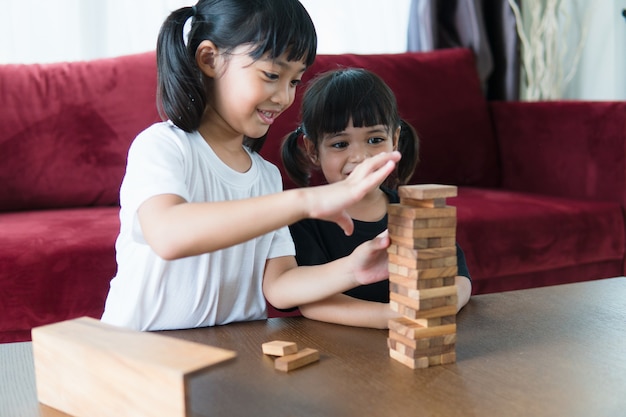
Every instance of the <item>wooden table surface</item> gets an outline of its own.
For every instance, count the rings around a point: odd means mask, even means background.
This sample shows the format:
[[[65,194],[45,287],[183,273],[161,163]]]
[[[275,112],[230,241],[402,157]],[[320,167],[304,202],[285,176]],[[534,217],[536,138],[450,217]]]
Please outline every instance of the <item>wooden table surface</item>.
[[[457,363],[449,365],[413,370],[389,358],[386,342],[387,331],[355,328],[317,322],[301,318],[275,319],[194,330],[162,332],[162,334],[234,350],[239,354],[236,359],[222,364],[195,378],[190,385],[192,416],[457,416],[569,416],[626,416],[626,277],[574,284],[475,296],[458,316]],[[38,404],[36,398],[31,343],[0,344],[0,417],[63,416],[60,412]],[[275,339],[296,341],[300,346],[318,349],[321,355],[319,362],[288,373],[275,370],[271,359],[261,353],[261,343]]]

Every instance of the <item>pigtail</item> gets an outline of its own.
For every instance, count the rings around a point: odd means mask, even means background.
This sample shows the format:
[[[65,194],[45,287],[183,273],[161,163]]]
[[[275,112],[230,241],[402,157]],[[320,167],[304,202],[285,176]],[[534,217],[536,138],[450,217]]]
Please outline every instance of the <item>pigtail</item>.
[[[416,131],[411,124],[401,119],[400,124],[401,128],[398,143],[398,150],[402,156],[398,164],[397,171],[397,180],[400,185],[404,185],[409,183],[419,162],[419,138]]]
[[[198,45],[189,41],[186,46],[182,29],[189,18],[193,18],[192,27],[196,25],[196,20],[201,20],[202,16],[196,11],[195,7],[183,7],[171,13],[163,24],[159,32],[156,51],[157,61],[157,77],[158,81],[157,94],[157,106],[162,119],[169,119],[177,126],[188,133],[198,129],[206,104],[206,99],[203,81],[203,76],[195,61],[195,51]]]
[[[310,169],[310,162],[307,156],[298,143],[298,140],[302,132],[300,127],[298,129],[285,136],[281,145],[281,156],[284,169],[291,180],[297,185],[301,187],[309,186],[311,176]]]

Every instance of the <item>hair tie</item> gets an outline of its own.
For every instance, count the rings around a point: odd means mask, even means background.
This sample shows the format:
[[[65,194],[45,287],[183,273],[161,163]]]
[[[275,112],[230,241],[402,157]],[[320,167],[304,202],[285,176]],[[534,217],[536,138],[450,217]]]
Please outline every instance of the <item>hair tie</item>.
[[[302,134],[303,134],[303,130],[301,126],[298,126],[295,131],[296,135],[298,136]]]

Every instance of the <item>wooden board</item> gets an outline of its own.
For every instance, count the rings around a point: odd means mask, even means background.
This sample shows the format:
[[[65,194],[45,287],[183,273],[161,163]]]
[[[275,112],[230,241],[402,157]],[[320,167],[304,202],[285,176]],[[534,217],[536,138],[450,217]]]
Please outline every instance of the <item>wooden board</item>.
[[[32,329],[33,350],[38,400],[44,404],[77,417],[132,416],[159,416],[183,417],[188,415],[188,403],[187,386],[190,378],[212,366],[235,357],[235,352],[152,333],[135,331],[105,324],[93,318],[83,317]]]

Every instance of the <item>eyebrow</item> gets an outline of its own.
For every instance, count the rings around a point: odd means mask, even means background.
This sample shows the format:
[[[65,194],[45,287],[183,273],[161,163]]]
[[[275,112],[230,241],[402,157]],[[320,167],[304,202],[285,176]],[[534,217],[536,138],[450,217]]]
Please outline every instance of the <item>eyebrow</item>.
[[[274,59],[267,57],[269,58],[266,58],[267,61],[277,65],[284,69],[290,69],[291,64],[290,66],[289,62],[282,60],[278,59]],[[303,65],[301,69],[297,72],[301,73],[304,73],[307,69],[306,65]]]
[[[334,138],[348,135],[345,130],[343,130],[338,132],[330,133],[324,136],[323,139],[332,139]],[[368,134],[377,133],[388,134],[387,130],[381,127],[373,127],[367,131]]]

